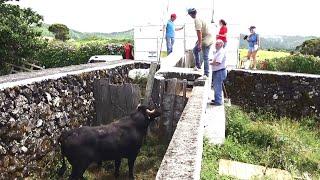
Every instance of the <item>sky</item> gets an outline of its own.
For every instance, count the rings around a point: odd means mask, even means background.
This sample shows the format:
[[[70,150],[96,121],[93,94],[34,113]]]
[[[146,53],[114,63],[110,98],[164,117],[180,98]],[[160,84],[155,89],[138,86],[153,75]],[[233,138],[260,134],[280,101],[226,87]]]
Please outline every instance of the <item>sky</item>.
[[[201,17],[210,21],[212,18],[212,7],[214,7],[214,14],[213,18],[216,23],[219,19],[223,19],[230,25],[234,24],[240,33],[248,33],[248,27],[254,24],[257,28],[257,32],[266,35],[311,35],[320,36],[320,22],[315,18],[320,6],[320,0],[223,0],[128,0],[32,0],[21,0],[15,3],[23,7],[29,7],[36,11],[44,17],[44,22],[49,24],[56,23],[61,23],[66,25],[70,28],[83,32],[115,32],[128,30],[136,26],[151,24],[161,24],[167,21],[171,13],[176,13],[177,17],[176,24],[191,23],[191,18],[186,15],[186,8],[195,7],[198,11]]]

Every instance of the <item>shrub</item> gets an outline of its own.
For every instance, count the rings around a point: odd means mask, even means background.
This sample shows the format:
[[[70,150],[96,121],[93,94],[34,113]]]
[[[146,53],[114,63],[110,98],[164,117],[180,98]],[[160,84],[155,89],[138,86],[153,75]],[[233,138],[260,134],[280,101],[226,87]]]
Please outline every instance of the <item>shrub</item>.
[[[277,58],[269,59],[266,60],[268,64],[267,68],[268,70],[277,71],[293,72],[302,73],[316,74],[320,74],[320,59],[319,57],[315,57],[311,55],[307,55],[295,54],[289,56]]]
[[[47,68],[60,67],[72,65],[82,64],[87,62],[91,56],[98,55],[122,55],[123,53],[122,45],[118,44],[106,44],[99,41],[94,41],[86,43],[81,44],[71,43],[66,43],[58,41],[54,41],[49,43],[47,48],[37,53],[34,59],[38,60],[41,64],[41,66],[45,66]]]
[[[320,55],[320,38],[315,38],[317,39],[311,39],[303,42],[302,45],[296,47],[296,51],[297,50],[301,53],[303,54],[317,56],[319,57]]]

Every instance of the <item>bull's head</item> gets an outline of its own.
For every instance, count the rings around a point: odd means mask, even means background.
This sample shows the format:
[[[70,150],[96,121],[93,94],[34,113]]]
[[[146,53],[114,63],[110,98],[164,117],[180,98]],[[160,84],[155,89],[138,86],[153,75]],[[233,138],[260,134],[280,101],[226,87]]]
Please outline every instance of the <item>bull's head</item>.
[[[150,110],[147,106],[143,105],[141,105],[139,104],[137,108],[137,110],[141,112],[148,117],[149,120],[152,121],[157,117],[159,117],[161,115],[161,111],[160,109],[156,109]]]

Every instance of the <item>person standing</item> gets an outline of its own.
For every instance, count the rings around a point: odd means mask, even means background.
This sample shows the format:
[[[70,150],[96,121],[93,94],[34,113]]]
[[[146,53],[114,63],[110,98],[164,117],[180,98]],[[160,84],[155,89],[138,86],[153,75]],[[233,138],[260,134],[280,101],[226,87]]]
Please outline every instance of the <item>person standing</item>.
[[[176,19],[176,14],[172,13],[174,14],[171,14],[170,19],[167,23],[166,28],[166,34],[165,38],[166,38],[167,51],[167,55],[168,55],[173,51],[173,47],[175,40],[175,31],[182,30],[183,28],[184,27],[179,28],[175,28],[175,26],[174,22]]]
[[[244,39],[248,41],[248,49],[247,60],[250,61],[251,56],[253,61],[251,68],[253,69],[256,69],[256,63],[257,65],[256,59],[256,55],[260,46],[260,38],[258,34],[256,32],[256,27],[254,26],[250,26],[249,31],[250,31],[250,35],[249,36],[245,36]]]
[[[205,79],[208,77],[209,73],[209,67],[208,63],[209,59],[209,54],[210,48],[213,43],[213,38],[210,32],[209,31],[207,23],[203,20],[197,17],[197,12],[195,8],[190,8],[189,10],[188,8],[188,13],[194,20],[195,28],[197,35],[197,39],[198,39],[194,48],[193,47],[193,52],[195,60],[195,65],[196,65],[194,69],[195,70],[201,69],[200,54],[201,50],[202,51],[204,64],[204,74],[201,79]]]
[[[227,77],[226,62],[226,53],[224,47],[224,42],[220,39],[218,40],[217,40],[215,45],[216,51],[213,57],[212,62],[210,62],[210,65],[212,65],[212,75],[213,81],[212,79],[214,91],[214,100],[212,100],[210,104],[213,105],[219,106],[223,104],[223,96],[222,98],[223,92],[223,82],[226,78]]]
[[[223,41],[224,43],[224,48],[226,47],[227,43],[227,22],[226,24],[225,20],[221,19],[219,22],[220,28],[219,33],[216,37],[217,41],[219,39]]]

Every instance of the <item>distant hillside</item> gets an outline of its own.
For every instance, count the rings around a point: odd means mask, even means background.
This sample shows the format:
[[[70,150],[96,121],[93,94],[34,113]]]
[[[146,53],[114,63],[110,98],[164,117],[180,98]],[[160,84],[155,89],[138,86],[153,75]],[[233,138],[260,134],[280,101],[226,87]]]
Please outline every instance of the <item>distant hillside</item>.
[[[316,37],[312,36],[287,36],[281,35],[283,36],[262,36],[260,37],[261,41],[261,48],[263,49],[282,50],[289,50],[287,51],[293,50],[297,47],[296,46],[300,45],[306,40],[312,39]],[[249,46],[248,45],[247,41],[243,40],[244,35],[242,34],[241,33],[240,40],[240,48],[246,48]]]
[[[95,32],[93,33],[81,32],[71,29],[70,30],[70,36],[71,38],[76,40],[83,39],[100,38],[125,39],[133,39],[133,29],[126,31],[121,32],[103,33]],[[40,28],[43,36],[51,37],[55,37],[54,36],[51,32],[48,31],[48,27],[51,25],[45,24]]]

